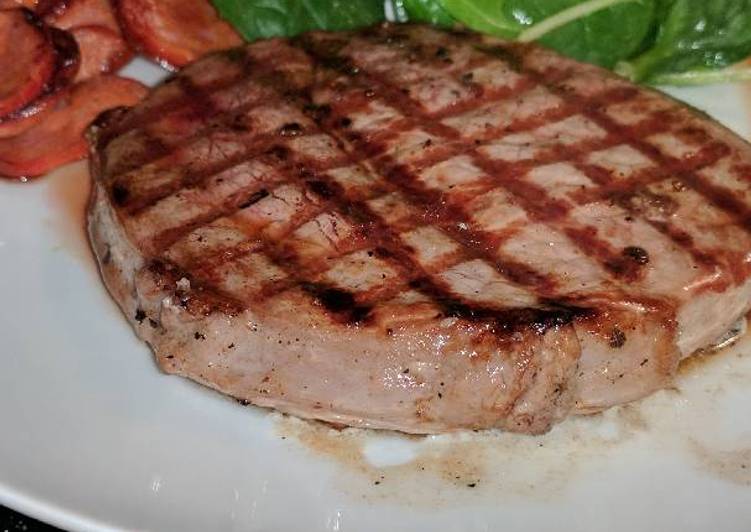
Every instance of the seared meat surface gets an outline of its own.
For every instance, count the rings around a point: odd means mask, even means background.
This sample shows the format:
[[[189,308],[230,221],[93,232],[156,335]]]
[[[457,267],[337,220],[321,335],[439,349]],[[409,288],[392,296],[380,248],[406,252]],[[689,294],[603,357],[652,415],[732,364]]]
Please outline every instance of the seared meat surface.
[[[670,384],[679,360],[710,343],[750,308],[751,147],[721,126],[669,98],[542,48],[420,26],[387,25],[358,32],[307,34],[295,39],[268,40],[202,58],[161,85],[140,105],[103,116],[91,133],[95,189],[90,211],[90,234],[107,286],[164,371],[185,376],[247,402],[329,422],[421,433],[490,426],[536,434],[570,413],[591,412],[636,399]]]

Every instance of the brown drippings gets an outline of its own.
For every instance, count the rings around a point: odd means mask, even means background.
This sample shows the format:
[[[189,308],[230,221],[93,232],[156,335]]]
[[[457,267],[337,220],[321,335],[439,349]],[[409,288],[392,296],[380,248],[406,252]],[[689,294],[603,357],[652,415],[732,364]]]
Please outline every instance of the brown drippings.
[[[702,444],[695,440],[690,440],[690,449],[698,462],[706,471],[718,477],[733,483],[743,486],[751,486],[751,447],[728,450],[719,450],[710,448]]]
[[[425,507],[454,505],[463,500],[494,499],[500,495],[544,502],[562,497],[580,475],[606,466],[621,446],[647,430],[647,422],[634,407],[621,407],[604,414],[575,417],[546,435],[532,436],[492,431],[462,432],[437,436],[420,436],[356,429],[335,430],[322,423],[305,421],[286,416],[279,419],[277,430],[282,437],[295,440],[317,456],[331,460],[339,466],[336,487],[354,496]],[[380,438],[387,438],[413,451],[415,457],[392,465],[376,466],[368,458],[366,448]]]
[[[751,336],[746,335],[735,344],[717,351],[701,353],[683,362],[674,386],[642,400],[587,416],[572,416],[544,435],[534,436],[489,431],[465,432],[435,436],[410,436],[387,432],[353,429],[335,430],[326,425],[283,416],[277,424],[277,431],[314,454],[335,464],[335,488],[355,497],[423,507],[441,507],[513,498],[542,503],[559,499],[589,479],[593,471],[610,471],[615,479],[624,469],[644,467],[644,460],[658,462],[665,456],[682,456],[684,467],[694,475],[699,486],[707,475],[734,485],[751,486],[751,448],[745,435],[746,424],[727,424],[722,413],[737,405],[737,392],[747,390],[751,377]],[[412,454],[392,465],[374,465],[367,450],[383,438],[412,450]]]
[[[679,378],[688,376],[699,372],[710,363],[714,363],[719,359],[726,359],[728,351],[734,346],[745,339],[749,338],[749,329],[736,340],[734,340],[725,347],[717,349],[709,348],[700,350],[691,355],[680,362],[677,370],[677,374]],[[746,314],[746,320],[751,319],[751,313]]]
[[[59,169],[49,175],[47,181],[50,208],[50,223],[57,237],[60,247],[95,272],[95,263],[85,229],[86,210],[90,192],[91,183],[86,162],[78,162]]]
[[[677,372],[678,376],[682,377],[694,374],[699,372],[708,364],[712,362],[717,358],[722,356],[724,350],[714,351],[710,351],[702,350],[682,360],[679,364]]]

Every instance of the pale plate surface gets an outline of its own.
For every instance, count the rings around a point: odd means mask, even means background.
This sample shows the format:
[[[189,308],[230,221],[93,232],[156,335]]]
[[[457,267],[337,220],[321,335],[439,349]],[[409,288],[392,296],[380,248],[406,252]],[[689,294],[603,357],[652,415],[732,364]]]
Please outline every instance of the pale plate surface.
[[[72,530],[265,530],[348,531],[485,530],[730,531],[751,530],[751,339],[682,372],[676,388],[634,405],[598,416],[569,420],[542,438],[478,433],[418,439],[350,430],[338,432],[235,403],[187,381],[159,373],[146,346],[138,341],[102,286],[83,238],[82,220],[87,182],[84,164],[77,163],[33,184],[0,184],[0,502]],[[751,134],[751,90],[726,86],[673,92],[749,138]],[[159,73],[142,62],[128,68],[130,74],[152,82]]]

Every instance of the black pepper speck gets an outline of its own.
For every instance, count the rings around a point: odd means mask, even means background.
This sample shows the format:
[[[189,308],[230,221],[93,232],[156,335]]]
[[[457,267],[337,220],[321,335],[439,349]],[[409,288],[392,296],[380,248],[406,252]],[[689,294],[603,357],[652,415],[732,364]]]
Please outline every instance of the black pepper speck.
[[[629,246],[624,248],[622,252],[623,256],[632,260],[640,265],[645,265],[650,261],[648,252],[644,249],[640,247],[636,246]]]
[[[625,333],[617,327],[613,327],[609,341],[609,346],[614,349],[623,347],[627,339]]]
[[[284,137],[292,137],[301,135],[303,132],[303,128],[299,123],[295,122],[290,122],[292,123],[287,123],[283,125],[280,129],[280,135]]]

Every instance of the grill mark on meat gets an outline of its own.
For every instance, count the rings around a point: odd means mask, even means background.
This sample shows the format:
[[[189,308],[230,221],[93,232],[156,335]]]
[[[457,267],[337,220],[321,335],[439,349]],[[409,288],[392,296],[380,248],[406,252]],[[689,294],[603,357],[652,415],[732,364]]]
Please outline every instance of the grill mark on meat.
[[[180,178],[153,189],[149,195],[130,199],[121,205],[131,215],[136,215],[153,206],[160,201],[185,188],[200,187],[210,178],[243,162],[271,153],[278,153],[274,149],[280,145],[280,139],[276,133],[258,135],[246,141],[243,151],[237,154],[225,157],[221,160],[203,167],[194,163],[199,168],[192,168],[185,172]],[[115,179],[115,184],[122,183],[127,181],[128,173]],[[220,150],[218,142],[213,144],[210,150]]]
[[[344,308],[343,302],[351,300],[355,302],[355,297],[345,291],[320,282],[311,282],[310,279],[323,272],[327,266],[326,261],[303,262],[292,249],[255,235],[256,242],[260,242],[260,246],[253,246],[249,249],[246,245],[228,253],[224,251],[203,262],[195,269],[210,270],[250,252],[260,251],[285,272],[286,278],[263,288],[257,300],[262,301],[283,292],[299,287],[319,301],[321,305],[346,323],[360,323],[365,321],[369,313],[369,307],[358,303],[350,309]],[[282,236],[275,240],[281,242],[301,225],[316,215],[326,211],[326,207],[332,207],[346,213],[357,220],[371,234],[378,234],[377,244],[372,236],[363,247],[352,239],[349,246],[339,248],[339,254],[377,245],[386,248],[394,248],[389,241],[396,239],[386,224],[362,202],[352,202],[345,199],[339,185],[322,173],[313,174],[302,162],[293,160],[291,152],[284,157],[285,163],[280,169],[280,173],[300,176],[308,181],[302,181],[322,200],[320,205],[289,226]],[[191,225],[178,228],[171,236],[173,242],[178,235],[183,235],[196,227]],[[227,209],[214,213],[216,218],[230,215],[238,206],[231,206]],[[412,268],[412,272],[420,272],[420,266],[415,264]],[[386,256],[395,257],[397,252],[393,250]],[[400,269],[404,269],[403,263],[395,262]]]
[[[519,73],[529,77],[566,101],[570,110],[569,115],[580,113],[590,118],[608,133],[609,141],[602,143],[610,147],[627,142],[635,147],[637,137],[666,130],[670,113],[662,112],[645,123],[632,127],[619,126],[600,112],[599,108],[637,95],[634,88],[616,89],[597,101],[582,100],[523,66],[523,53],[520,57],[509,47],[477,47],[482,51],[496,57],[502,57],[506,63]],[[624,184],[618,184],[613,173],[584,164],[581,159],[591,151],[573,146],[569,153],[558,160],[571,162],[601,187],[592,194],[585,192],[579,197],[596,196],[587,200],[610,199],[624,195],[623,192],[654,182],[665,179],[665,166],[675,168],[682,175],[688,171],[688,165],[692,164],[699,168],[713,164],[727,154],[728,147],[716,141],[709,146],[703,146],[699,154],[686,161],[679,161],[661,155],[657,149],[646,143],[640,151],[665,165],[647,170],[641,179],[632,179]],[[611,273],[628,281],[638,280],[642,266],[614,252],[612,247],[596,238],[587,228],[569,228],[564,231],[578,247],[588,255],[597,258]],[[688,252],[697,263],[709,266],[717,266],[718,262],[711,255],[696,248],[691,237],[684,232],[671,227],[667,224],[644,219],[649,224]],[[747,208],[724,191],[718,193],[715,189],[715,201],[731,205],[733,212],[748,212]],[[559,220],[565,217],[565,211],[543,209],[547,216],[551,216],[550,221]],[[628,201],[620,201],[619,205],[631,213],[639,215]],[[491,166],[499,164],[490,160],[484,161],[481,154],[475,161],[482,167],[488,162]],[[724,283],[717,283],[717,289],[722,289]],[[533,202],[532,209],[538,207],[537,202]],[[751,220],[745,215],[743,220]],[[586,199],[578,204],[587,203]]]
[[[514,280],[523,284],[530,284],[531,280],[535,280],[541,290],[546,288],[549,292],[551,283],[544,284],[545,280],[538,274],[532,271],[526,266],[509,262],[499,270],[506,276]],[[170,242],[176,240],[179,236],[192,229],[215,218],[216,217],[212,216],[201,220],[201,221],[179,229],[169,231],[167,234],[160,237],[156,240],[165,247]],[[467,235],[458,233],[453,229],[453,223],[449,228],[452,233],[463,240],[467,238]],[[425,206],[438,199],[431,195],[427,200],[423,197],[422,202]],[[439,294],[439,299],[446,301],[453,299],[445,295],[440,295],[440,291],[436,289],[432,291]],[[469,239],[470,242],[480,241],[479,233],[475,232]],[[480,252],[479,255],[475,255],[487,260],[488,256]],[[398,175],[398,169],[392,172],[392,176]],[[458,303],[454,303],[452,307],[460,308]],[[224,215],[228,214],[229,210],[218,214]],[[448,218],[456,217],[455,213]],[[407,180],[411,181],[408,176]],[[486,311],[483,315],[487,315]]]
[[[238,115],[244,114],[261,105],[267,105],[268,101],[264,99],[250,101],[244,104],[226,109],[221,114],[214,112],[208,112],[213,106],[210,99],[221,91],[239,83],[262,77],[274,69],[274,64],[257,63],[250,57],[235,50],[229,50],[217,54],[231,57],[242,65],[241,75],[231,76],[210,83],[204,86],[198,86],[183,73],[178,73],[167,81],[180,87],[180,96],[169,100],[145,113],[130,115],[124,120],[110,127],[98,140],[98,147],[103,150],[113,140],[135,130],[141,130],[150,135],[148,125],[154,120],[154,116],[161,118],[168,118],[176,111],[184,112],[189,110],[197,115],[195,119],[199,124],[197,129],[174,144],[159,143],[158,148],[148,150],[134,164],[139,167],[147,164],[187,146],[192,142],[203,137],[209,131],[224,128],[230,130],[236,129],[235,121]],[[206,119],[200,120],[201,115]]]
[[[229,197],[224,204],[189,222],[178,227],[167,229],[158,233],[151,240],[151,246],[155,249],[167,249],[183,236],[193,230],[224,216],[231,214],[240,209],[247,208],[269,195],[267,187],[275,181],[268,179],[253,183],[250,187],[246,187]]]
[[[256,192],[252,193],[247,199],[238,205],[238,209],[245,209],[255,204],[264,198],[269,196],[269,192],[266,188],[262,188]]]
[[[181,178],[157,188],[148,195],[128,204],[128,212],[136,214],[152,206],[158,202],[186,187],[201,186],[216,174],[237,164],[266,153],[271,153],[282,159],[288,155],[288,150],[285,144],[287,139],[298,138],[312,135],[315,131],[305,131],[298,123],[290,123],[277,130],[266,133],[254,134],[251,130],[231,137],[236,140],[245,136],[245,150],[216,164],[207,166],[198,170],[187,171]],[[312,161],[310,165],[324,170],[341,166],[341,161],[334,160],[327,164],[322,164]],[[232,113],[226,113],[222,115],[225,120],[217,123],[212,129],[222,126],[233,119]],[[267,106],[270,102],[266,100],[244,106],[244,110],[249,111],[258,106],[262,105]],[[206,130],[195,134],[189,141],[205,139]],[[174,147],[178,149],[188,149],[190,142]],[[168,157],[177,151],[168,151]],[[295,130],[294,134],[289,133],[290,128]],[[127,178],[127,174],[119,178]],[[167,159],[164,164],[169,164]]]
[[[565,308],[561,303],[555,310],[530,310],[521,314],[516,310],[500,310],[470,303],[452,293],[449,287],[433,278],[413,257],[410,249],[400,242],[400,238],[364,203],[351,201],[344,196],[339,184],[322,173],[316,175],[319,185],[313,188],[323,200],[331,204],[338,210],[352,215],[366,225],[381,249],[386,250],[381,254],[407,281],[420,278],[420,290],[443,309],[443,315],[458,317],[473,321],[493,322],[493,330],[506,331],[515,324],[521,324],[535,316],[533,321],[541,332],[550,326],[557,326],[584,312],[580,309]],[[341,318],[344,310],[330,303],[326,295],[336,293],[340,302],[349,300],[340,290],[319,284],[311,285],[309,268],[302,268],[294,254],[286,250],[282,253],[275,252],[272,245],[264,249],[268,257],[288,275],[290,281],[279,283],[275,290],[263,292],[264,299],[282,291],[299,285],[312,295],[327,309]],[[470,237],[453,229],[457,219],[464,219],[463,213],[451,212],[448,217],[450,221],[439,225],[459,239],[469,250],[475,244],[474,253],[468,254],[470,258],[479,257],[495,265],[498,261],[475,243],[480,242],[480,246],[488,246],[476,230]],[[498,266],[505,276],[528,285],[532,282],[544,293],[550,290],[551,282],[523,265],[510,262]],[[368,307],[357,305],[345,314],[347,321],[354,323],[364,322],[369,314]],[[429,206],[437,199],[426,190],[410,190],[406,189],[421,205]],[[414,182],[410,175],[399,176],[400,168],[391,168],[389,181],[398,180],[400,190],[406,190],[403,181]],[[171,241],[193,229],[193,225],[170,231]],[[228,210],[220,215],[230,214]],[[281,86],[286,85],[280,78]],[[403,288],[399,286],[395,294]],[[298,170],[297,175],[305,173]],[[300,269],[304,274],[297,274]]]
[[[460,206],[453,204],[439,192],[420,185],[416,176],[409,168],[396,162],[390,156],[383,155],[369,160],[381,176],[403,193],[410,202],[424,208],[443,204],[440,210],[431,209],[435,216],[435,220],[431,220],[468,250],[472,258],[479,258],[491,265],[503,276],[522,286],[530,286],[544,295],[551,295],[555,288],[555,282],[550,276],[534,272],[528,267],[498,253],[498,243],[486,232],[473,228],[473,224]],[[385,95],[394,106],[428,132],[459,142],[459,136],[455,130],[428,118],[414,102],[401,91],[390,86],[386,81],[354,64],[347,58],[329,55],[329,51],[320,47],[308,37],[304,36],[292,41],[314,59],[314,63],[347,73],[353,73],[368,80],[365,84],[375,86],[378,93]],[[383,150],[383,146],[376,146],[356,135],[344,136],[357,146],[355,152],[373,154]],[[328,134],[340,136],[334,127],[342,118],[332,112],[327,121],[329,125]]]
[[[156,108],[149,108],[147,112],[131,113],[123,120],[111,126],[100,138],[101,148],[105,148],[113,139],[135,129],[140,129],[147,125],[153,120],[155,115],[163,116],[172,112],[201,103],[192,99],[190,94],[181,91],[179,96],[168,99]],[[243,48],[215,52],[209,55],[228,59],[232,63],[240,65],[239,71],[233,71],[229,76],[210,81],[202,86],[202,91],[207,95],[228,87],[249,77],[254,74],[252,61]],[[174,74],[162,83],[165,85],[173,83],[181,84],[180,78],[186,77],[183,71]]]
[[[345,319],[348,323],[357,324],[366,322],[372,310],[369,306],[358,304],[354,295],[345,290],[319,283],[303,282],[301,284],[304,291],[311,295],[325,308],[331,313],[336,314],[345,314]]]
[[[614,171],[584,162],[585,158],[593,151],[617,146],[623,143],[623,137],[610,132],[598,147],[576,145],[556,148],[557,161],[567,161],[599,186],[594,189],[585,189],[573,194],[573,199],[577,205],[583,205],[600,200],[610,201],[627,211],[632,218],[636,217],[653,227],[690,254],[695,262],[708,268],[717,267],[719,263],[713,255],[696,248],[691,236],[665,222],[660,222],[641,215],[640,210],[632,203],[633,190],[641,189],[647,185],[673,178],[667,169],[657,166],[651,166],[641,170],[624,182],[617,179]],[[630,131],[630,136],[637,134],[641,136],[669,130],[668,122],[663,115],[663,120],[655,122],[650,121],[648,130],[643,124],[637,128],[622,128]],[[616,257],[609,265],[610,270],[621,271],[623,276],[635,280],[638,276],[639,267]],[[713,164],[716,160],[717,155],[711,157],[700,156],[692,159],[697,168]],[[587,234],[581,234],[585,243],[596,246],[598,242],[589,242]],[[668,198],[658,196],[650,193],[655,201],[668,201]],[[719,290],[725,285],[719,281],[716,286]],[[606,252],[612,255],[613,249]]]
[[[561,80],[551,79],[546,74],[523,68],[524,47],[513,45],[503,51],[513,59],[510,63],[545,87],[580,109],[582,113],[608,132],[655,162],[662,171],[684,182],[711,203],[737,220],[737,225],[751,233],[751,209],[735,198],[731,192],[711,184],[699,176],[694,170],[710,166],[729,154],[730,148],[722,142],[716,141],[702,147],[698,155],[682,160],[663,154],[659,149],[642,139],[644,135],[656,132],[653,123],[640,126],[637,137],[634,130],[617,124],[596,106],[559,86]],[[686,251],[700,264],[715,266],[719,263],[707,252],[697,248],[691,238],[684,232],[672,227],[664,222],[656,222],[640,216],[647,223],[670,238],[673,242]],[[629,180],[620,187],[613,186],[607,191],[612,196],[626,196],[643,186],[644,182]],[[589,167],[583,166],[591,178],[598,179],[601,173],[591,172]],[[620,204],[634,214],[638,215],[629,202]],[[695,138],[696,132],[684,131],[684,135]],[[599,183],[604,184],[605,179],[600,178]],[[717,288],[721,289],[725,285],[721,283]],[[521,56],[517,51],[520,47],[522,51]],[[613,183],[612,174],[608,182]],[[656,181],[663,177],[658,175]]]
[[[386,94],[391,103],[397,102],[397,108],[402,110],[408,117],[406,121],[414,121],[414,114],[421,118],[420,125],[425,126],[426,131],[434,133],[438,136],[458,139],[458,134],[454,129],[429,119],[428,114],[423,112],[416,103],[400,91],[393,91],[385,81],[379,79],[377,92]],[[396,164],[387,157],[380,156],[379,167],[385,174],[387,181],[401,190],[405,190],[405,184],[416,183],[415,177],[408,169]],[[512,265],[511,268],[498,268],[501,274],[523,285],[536,284],[540,290],[552,291],[553,285],[538,277],[525,266]],[[607,244],[598,242],[585,235],[574,232],[569,234],[580,237],[577,241],[584,241],[587,249],[597,249],[603,263],[612,270],[624,270],[624,265],[608,262],[609,258],[617,255]],[[468,239],[466,232],[458,235],[454,230],[452,235],[466,247],[477,242],[484,242],[479,256],[492,264],[496,262],[495,257],[490,258],[486,253],[498,246],[496,242],[491,243],[488,235],[471,234]],[[551,222],[567,214],[567,206],[549,199],[548,208],[531,208],[526,210],[537,213],[541,220]],[[410,190],[407,186],[408,197],[419,205],[429,205],[438,199],[430,190]],[[527,184],[519,185],[513,183],[508,186],[522,187],[511,192],[518,196],[532,198],[536,197],[542,189]],[[469,146],[476,162],[484,163],[492,175],[498,175],[498,163],[487,159],[483,161],[475,146]],[[544,117],[509,129],[517,131],[527,130],[549,121],[551,117]],[[371,143],[365,146],[367,155],[372,157],[380,152],[385,142],[378,145]],[[351,64],[345,61],[339,61],[334,67],[341,71],[355,72]],[[466,143],[459,141],[453,146],[457,153],[461,153],[468,147]],[[567,111],[560,116],[570,116],[579,111],[578,106],[567,106]],[[449,211],[447,218],[461,219],[466,218],[461,212]],[[630,97],[630,93],[612,95],[612,101],[617,101],[621,98]],[[201,178],[199,173],[198,181],[211,175],[212,171],[206,171]],[[387,134],[396,134],[403,128],[392,128]],[[447,299],[438,292],[433,294],[434,299]],[[629,272],[625,277],[633,278],[635,273]],[[346,127],[339,118],[338,127]],[[431,160],[423,161],[423,166],[429,165]],[[378,78],[368,72],[369,79]],[[615,142],[611,138],[606,145],[611,145]],[[356,74],[362,77],[363,72],[359,69]],[[178,233],[185,234],[185,228]],[[446,158],[446,153],[438,158]],[[229,209],[221,215],[229,214]],[[428,196],[419,196],[427,192]],[[353,141],[351,135],[348,140]],[[443,115],[450,114],[444,111]],[[502,170],[509,171],[508,167]]]
[[[469,153],[474,163],[495,182],[521,201],[527,213],[540,222],[550,225],[565,218],[570,208],[567,203],[549,198],[545,189],[519,179],[518,174],[509,171],[506,163],[492,160],[478,152],[476,143],[464,141],[457,130],[435,120],[407,95],[381,76],[352,63],[351,59],[337,56],[333,60],[326,55],[332,47],[320,46],[304,35],[294,41],[315,59],[315,63],[336,65],[337,70],[347,72],[357,72],[357,77],[376,87],[378,93],[384,94],[389,102],[417,126],[427,132],[456,144],[456,153]],[[644,271],[641,265],[623,259],[620,250],[616,250],[585,228],[567,227],[564,231],[584,254],[594,258],[616,277],[630,282],[639,279]],[[486,253],[481,257],[491,264],[496,264],[498,272],[520,285],[529,286],[549,295],[554,291],[555,283],[549,276],[537,274],[524,265],[516,264],[508,258]],[[415,175],[402,166],[396,164],[388,157],[382,156],[373,162],[387,179],[409,193],[408,199],[418,202],[431,192],[422,187],[415,192],[417,180]],[[488,236],[476,233],[463,235],[452,233],[465,247],[477,241],[484,242],[485,250],[498,247],[488,242]],[[616,90],[601,98],[602,104],[627,100],[638,93],[633,90]],[[380,152],[379,148],[351,134],[347,138],[356,144],[359,151],[371,154]],[[466,220],[466,215],[456,206],[450,217]],[[569,109],[559,114],[570,116],[579,112],[578,106],[568,106]],[[539,125],[533,116],[522,129],[526,129]],[[442,200],[432,194],[428,200],[427,204]],[[425,166],[433,161],[428,159],[427,164],[421,161],[417,167]],[[445,161],[446,156],[442,154],[437,159]],[[541,123],[546,123],[551,119],[546,116]]]
[[[149,151],[137,164],[141,166],[155,161],[162,157],[172,154],[179,150],[188,146],[192,142],[203,138],[207,132],[224,130],[245,133],[250,131],[243,121],[244,115],[251,112],[255,109],[268,104],[265,99],[257,99],[236,107],[232,107],[221,113],[216,112],[207,116],[213,116],[211,120],[202,120],[198,129],[187,135],[178,142],[174,143],[162,143],[162,151]],[[199,114],[205,114],[200,108],[191,110]],[[207,101],[210,95],[203,90]]]
[[[178,76],[177,81],[186,97],[191,103],[192,110],[198,115],[199,119],[204,121],[213,115],[217,111],[209,96],[209,93],[195,83],[187,76]]]
[[[585,254],[595,257],[613,274],[628,281],[632,281],[642,277],[644,264],[634,260],[596,238],[592,232],[579,229],[566,229],[566,233]],[[691,238],[684,232],[651,220],[644,220],[688,251],[697,263],[712,266],[718,265],[717,261],[708,254],[691,246]],[[571,98],[565,98],[573,110],[569,115],[583,111],[585,115],[591,115],[590,110],[629,99],[639,92],[633,88],[614,90],[600,98],[596,106],[591,100],[581,105],[575,100],[571,106]],[[639,124],[638,128],[619,128],[616,135],[613,128],[604,128],[609,134],[609,144],[613,146],[622,143],[622,139],[630,137],[622,131],[630,131],[644,134],[665,130],[667,121],[655,120],[645,124]],[[700,167],[712,164],[726,154],[726,147],[719,142],[707,147],[703,147],[699,155],[692,158],[692,162]],[[555,213],[549,221],[560,220],[565,214],[565,210],[545,209],[545,216]],[[673,305],[666,301],[657,302],[653,301],[647,302],[652,306],[664,307]],[[474,157],[474,162],[483,169],[484,156]],[[582,164],[577,158],[569,156],[560,160],[569,160],[578,165]],[[535,197],[541,197],[533,194],[532,209],[536,206]],[[630,204],[621,204],[633,213]],[[485,159],[493,167],[499,163]],[[588,151],[580,151],[579,157],[586,155]],[[397,102],[404,98],[396,93]],[[615,181],[611,172],[609,182]],[[565,91],[555,91],[556,94],[565,94]],[[603,181],[592,180],[603,186]],[[716,288],[721,289],[720,283],[716,283]],[[665,119],[668,112],[659,118]],[[511,186],[515,185],[518,181],[512,181]],[[446,132],[432,130],[439,134]],[[526,69],[521,72],[527,74]],[[528,214],[531,209],[527,207]]]
[[[136,161],[130,161],[130,165],[135,167],[142,166],[188,146],[190,142],[204,137],[207,131],[225,127],[231,128],[231,123],[235,115],[249,111],[260,105],[267,105],[269,101],[261,100],[228,110],[221,115],[221,120],[202,121],[203,126],[181,142],[174,145],[166,145],[145,130],[145,135],[149,136],[149,148],[145,156]],[[182,91],[183,97],[173,106],[170,100],[163,107],[153,111],[162,116],[185,105],[195,105],[196,101],[208,101],[208,97],[214,92],[247,78],[231,78],[227,81],[215,83],[204,89],[197,86],[183,76],[177,75],[171,82],[187,88]],[[570,112],[555,110],[524,120],[518,121],[502,129],[506,133],[526,131],[555,120],[570,116]],[[136,213],[181,188],[185,185],[181,183],[161,190],[155,197],[143,199],[133,207],[132,213]],[[268,65],[254,64],[250,58],[244,57],[245,70],[250,70],[259,82],[264,75],[273,75],[273,67]],[[508,94],[504,92],[491,92],[481,100],[467,104],[466,108],[477,107],[487,101],[492,101],[499,94]],[[383,143],[398,134],[403,128],[397,126],[389,129],[378,138]],[[111,132],[117,127],[108,129],[107,135],[99,138],[99,149],[103,149],[106,144],[118,136]],[[363,158],[372,157],[379,153],[378,148],[373,148],[371,152],[363,154]],[[460,153],[463,149],[463,145],[455,145],[453,153]],[[485,133],[490,140],[493,133],[500,132],[493,129]],[[124,130],[121,134],[137,127],[137,122]],[[364,105],[370,98],[365,96],[360,103]],[[352,110],[357,110],[361,106],[354,104]],[[145,120],[154,116],[150,115],[141,117]],[[487,141],[479,143],[477,147],[484,145]],[[440,153],[434,161],[440,161]],[[423,164],[429,164],[431,160],[426,160]],[[200,111],[202,115],[207,113]]]
[[[511,268],[504,268],[499,270],[503,275],[523,284],[530,284],[530,279],[523,280],[523,277],[537,276],[525,266],[514,265],[513,269]],[[390,175],[398,175],[401,169],[396,168],[396,171],[392,170]],[[478,238],[470,238],[470,241],[475,242],[481,239]],[[436,200],[438,198],[433,197],[428,202]],[[540,279],[536,279],[538,287],[540,283]],[[399,178],[399,181],[405,181],[405,179]],[[488,256],[482,255],[487,260]],[[459,235],[463,237],[467,235]],[[493,247],[492,245],[487,247]],[[550,289],[548,285],[548,290]]]
[[[186,224],[163,232],[152,239],[157,243],[155,247],[167,249],[178,240],[197,228],[222,218],[231,216],[239,210],[247,208],[267,196],[274,196],[274,192],[266,189],[271,184],[282,185],[293,181],[282,179],[267,179],[253,184],[253,186],[242,190],[228,199],[222,206],[212,209],[194,223]],[[295,229],[315,216],[324,212],[326,204],[321,203],[306,211],[298,218],[294,220],[286,231],[277,237],[280,241],[287,238]],[[290,154],[285,151],[282,165],[276,166],[280,176],[290,172],[298,172],[302,169],[290,159]],[[243,244],[236,253],[231,250],[222,252],[221,256],[225,258],[241,256],[247,252],[242,250]],[[264,152],[259,156],[268,156],[269,152]],[[239,162],[253,161],[254,157]],[[220,265],[216,262],[212,262],[214,268]],[[209,264],[211,260],[205,260],[202,264]],[[302,185],[307,184],[303,180]]]
[[[213,286],[196,280],[190,273],[181,269],[163,258],[150,260],[147,268],[159,289],[174,294],[178,305],[195,315],[202,315],[207,316],[214,312],[221,312],[229,316],[234,316],[242,312],[246,308],[243,303]],[[181,288],[183,280],[187,280],[189,289]]]
[[[389,299],[403,290],[405,285],[420,291],[440,308],[442,316],[463,318],[468,321],[489,324],[494,332],[501,333],[531,323],[537,332],[543,334],[548,328],[565,325],[576,317],[584,315],[588,310],[551,302],[549,309],[499,309],[467,302],[461,297],[454,294],[446,284],[438,280],[415,259],[411,251],[401,240],[398,234],[362,201],[349,199],[341,186],[324,173],[315,174],[314,189],[323,201],[340,212],[346,213],[365,227],[370,237],[364,241],[367,247],[376,247],[379,257],[387,261],[400,275],[401,283],[396,284],[393,289],[380,292],[377,298],[369,298],[317,281],[309,280],[324,269],[315,270],[308,264],[304,264],[290,248],[265,241],[262,250],[289,277],[284,281],[269,287],[258,296],[259,302],[290,289],[300,287],[306,293],[312,296],[335,320],[352,325],[367,325],[372,309],[379,303]],[[304,170],[297,173],[305,175]]]
[[[588,311],[559,303],[549,309],[525,309],[524,313],[516,309],[499,309],[467,302],[463,297],[455,295],[447,284],[439,280],[416,260],[411,249],[405,245],[389,224],[384,221],[364,202],[348,198],[341,185],[322,172],[315,177],[325,184],[322,198],[332,204],[339,212],[346,213],[365,227],[369,238],[363,243],[368,247],[374,247],[379,257],[384,260],[399,273],[401,282],[395,283],[393,289],[379,291],[376,297],[351,296],[353,301],[367,300],[368,305],[356,304],[349,314],[350,320],[357,316],[361,320],[365,318],[364,309],[374,307],[401,292],[406,285],[418,290],[441,308],[442,317],[459,317],[469,321],[490,323],[494,332],[505,332],[526,322],[534,323],[537,331],[543,333],[547,328],[563,325]],[[485,258],[484,254],[474,254],[468,251],[471,247],[467,246],[461,249],[461,260],[466,260],[479,256]],[[279,293],[278,289],[263,295],[269,298]],[[446,231],[448,224],[437,224]],[[519,266],[507,265],[508,271]],[[300,283],[299,279],[295,279],[295,284]],[[275,263],[280,262],[277,256]],[[288,285],[281,288],[288,289]]]
[[[619,206],[633,216],[637,216],[643,221],[667,237],[679,247],[689,253],[693,260],[698,264],[708,268],[713,268],[719,265],[718,259],[711,254],[700,249],[695,245],[694,240],[689,234],[666,222],[654,220],[642,215],[633,201],[634,193],[622,185],[612,186],[613,181],[613,173],[595,166],[579,163],[576,167],[601,187],[595,194],[598,199],[607,199]],[[651,183],[655,183],[672,178],[659,169],[656,171],[650,168],[640,176],[630,179],[634,184],[638,183],[640,188]],[[662,195],[649,193],[653,201],[660,202],[673,201]],[[718,289],[722,289],[726,284],[723,279],[719,279],[714,285]],[[642,195],[648,194],[646,191],[642,191]],[[636,188],[635,184],[630,187]]]
[[[536,273],[528,267],[497,251],[501,240],[486,232],[475,228],[462,208],[448,199],[442,197],[442,193],[418,185],[413,173],[401,165],[395,164],[386,157],[381,164],[377,166],[384,170],[386,179],[404,193],[408,199],[418,206],[426,207],[443,202],[440,210],[431,210],[436,219],[428,221],[436,224],[468,251],[471,258],[478,258],[494,266],[501,275],[519,285],[533,288],[542,295],[551,295],[555,292],[556,284],[552,276]]]
[[[185,105],[189,103],[194,119],[204,124],[215,114],[216,110],[209,97],[209,92],[195,84],[188,76],[180,75],[170,79],[174,85],[179,86],[184,99],[177,100],[182,104],[174,109],[184,109]],[[154,161],[174,151],[174,147],[166,143],[148,128],[142,128],[142,141],[148,148],[140,153],[138,157],[131,157],[119,166],[115,175],[120,175]],[[107,134],[98,139],[98,149],[104,150],[109,143],[120,135],[112,135],[112,128],[107,128]],[[159,110],[158,119],[170,115],[169,105],[165,105]],[[143,117],[153,120],[154,116],[149,113]],[[130,130],[124,130],[122,134],[126,133]],[[200,129],[205,132],[205,126]]]

